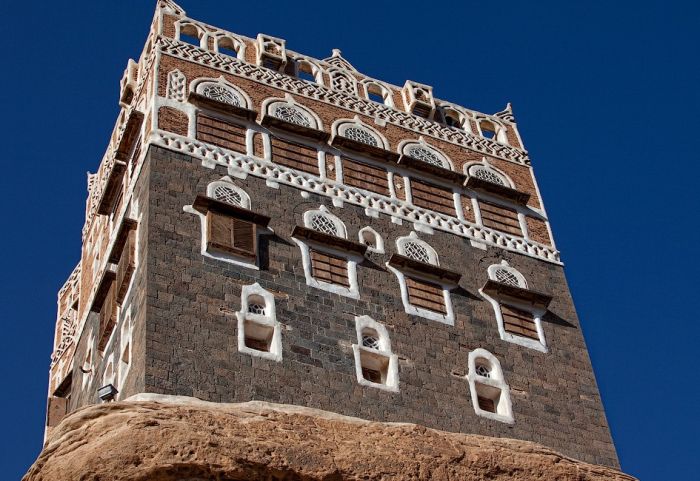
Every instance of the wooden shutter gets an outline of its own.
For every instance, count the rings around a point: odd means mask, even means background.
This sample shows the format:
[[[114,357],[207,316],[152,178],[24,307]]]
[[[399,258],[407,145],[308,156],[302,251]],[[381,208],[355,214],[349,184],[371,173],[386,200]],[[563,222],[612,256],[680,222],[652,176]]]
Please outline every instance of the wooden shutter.
[[[343,174],[343,182],[347,185],[363,189],[389,197],[389,188],[388,184],[387,171],[381,168],[362,163],[346,158],[342,158]]]
[[[522,232],[518,218],[517,212],[511,209],[499,206],[483,201],[479,201],[482,221],[483,225],[490,228],[522,237]]]
[[[229,252],[247,257],[255,258],[256,254],[256,224],[248,221],[232,217],[217,212],[209,211],[207,214],[207,242],[208,248]]]
[[[406,277],[406,283],[408,291],[409,303],[413,306],[426,309],[444,314],[446,314],[446,309],[443,288],[439,285],[424,281]]]
[[[325,253],[310,249],[312,276],[318,280],[325,282],[341,285],[346,287],[350,287],[348,275],[347,263],[346,259]]]
[[[377,370],[369,368],[363,366],[361,369],[363,378],[368,381],[375,383],[381,383],[381,372]]]
[[[319,175],[318,158],[317,150],[303,145],[271,137],[272,153],[272,159],[275,163],[308,173],[315,175]]]
[[[103,302],[100,312],[100,323],[98,347],[98,351],[102,352],[104,350],[116,323],[116,315],[117,311],[116,294],[117,289],[116,282],[111,282],[111,284],[107,294]]]
[[[496,412],[495,403],[493,399],[488,398],[480,396],[478,396],[477,395],[479,408],[484,411],[494,413]]]
[[[68,399],[61,397],[56,396],[52,396],[48,398],[47,421],[47,427],[54,427],[58,425],[68,412]]]
[[[501,309],[505,331],[514,334],[537,340],[539,339],[535,322],[532,313],[501,304]]]
[[[412,203],[417,206],[422,208],[436,211],[451,216],[456,216],[453,193],[451,190],[428,183],[414,179],[410,180],[412,198]]]
[[[132,229],[129,233],[118,263],[116,277],[116,284],[117,288],[116,301],[121,305],[125,296],[135,268],[135,256],[136,230]]]
[[[201,141],[222,147],[231,150],[242,153],[247,153],[246,140],[246,128],[233,123],[226,122],[222,120],[199,113],[197,116],[197,127],[196,138]]]

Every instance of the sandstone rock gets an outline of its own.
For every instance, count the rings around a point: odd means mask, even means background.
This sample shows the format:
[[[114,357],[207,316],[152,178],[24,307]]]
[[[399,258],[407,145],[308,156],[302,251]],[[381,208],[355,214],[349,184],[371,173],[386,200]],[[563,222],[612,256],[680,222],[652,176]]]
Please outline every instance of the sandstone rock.
[[[627,481],[636,479],[610,468],[582,463],[530,442],[442,432],[411,424],[372,422],[307,408],[258,402],[235,404],[214,404],[188,398],[141,395],[134,400],[90,406],[72,413],[57,426],[38,459],[25,476],[23,481],[147,481],[321,480],[328,481],[355,480],[394,480],[525,481]]]

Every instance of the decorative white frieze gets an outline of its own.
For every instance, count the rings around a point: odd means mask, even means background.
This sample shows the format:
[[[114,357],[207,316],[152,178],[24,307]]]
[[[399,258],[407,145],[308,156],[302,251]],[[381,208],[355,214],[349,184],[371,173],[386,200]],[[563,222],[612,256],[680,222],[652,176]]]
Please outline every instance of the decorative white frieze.
[[[288,91],[296,94],[328,103],[413,130],[421,134],[441,139],[484,154],[523,164],[529,164],[529,157],[525,151],[500,143],[488,138],[475,136],[463,130],[455,129],[379,103],[289,76],[227,56],[203,49],[165,37],[158,37],[157,43],[162,52],[190,62],[196,63]]]
[[[555,249],[535,242],[496,231],[434,211],[419,208],[399,199],[386,197],[367,191],[325,180],[261,159],[236,153],[189,138],[162,131],[156,131],[151,136],[150,143],[202,159],[208,165],[220,165],[228,167],[229,175],[242,173],[257,176],[276,183],[287,185],[352,204],[413,223],[423,224],[442,231],[448,232],[483,243],[560,264],[559,252]]]

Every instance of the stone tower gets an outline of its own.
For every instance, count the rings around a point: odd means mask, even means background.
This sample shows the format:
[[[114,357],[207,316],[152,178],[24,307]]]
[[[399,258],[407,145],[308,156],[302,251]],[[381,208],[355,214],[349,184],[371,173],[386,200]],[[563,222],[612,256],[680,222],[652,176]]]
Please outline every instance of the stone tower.
[[[496,114],[481,113],[434,97],[433,87],[409,80],[398,87],[358,72],[338,49],[322,61],[288,50],[284,40],[260,33],[253,40],[192,19],[172,1],[159,1],[141,58],[129,61],[121,81],[120,114],[96,174],[89,175],[81,260],[58,295],[58,318],[48,387],[47,440],[65,416],[89,405],[114,412],[122,401],[162,403],[162,414],[188,397],[225,405],[255,401],[295,406],[375,422],[403,422],[449,432],[536,442],[569,457],[593,464],[611,480],[618,463],[584,340],[537,184],[510,105]],[[60,424],[66,427],[80,418],[78,412]],[[48,469],[46,458],[32,469]]]

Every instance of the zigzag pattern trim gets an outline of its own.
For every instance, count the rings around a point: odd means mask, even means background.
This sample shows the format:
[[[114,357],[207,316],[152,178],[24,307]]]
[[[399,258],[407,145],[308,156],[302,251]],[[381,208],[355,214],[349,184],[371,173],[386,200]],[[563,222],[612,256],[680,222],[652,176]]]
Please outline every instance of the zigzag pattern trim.
[[[532,241],[502,233],[433,211],[422,209],[401,200],[386,197],[362,190],[315,177],[258,158],[240,154],[171,133],[158,130],[152,134],[149,143],[201,159],[204,165],[224,165],[232,172],[247,174],[356,205],[411,222],[421,223],[442,231],[449,232],[478,242],[516,252],[554,263],[561,264],[558,250]]]
[[[332,90],[320,85],[298,79],[255,65],[165,37],[159,36],[156,43],[163,53],[185,60],[221,70],[231,74],[243,77],[303,96],[335,105],[368,116],[385,120],[401,127],[411,129],[422,135],[426,135],[465,147],[478,152],[518,163],[529,165],[530,161],[528,154],[522,150],[488,139],[475,136],[467,132],[433,122],[396,109],[342,92]]]

